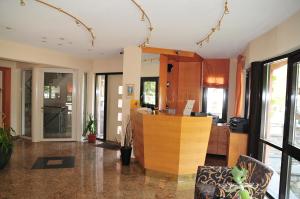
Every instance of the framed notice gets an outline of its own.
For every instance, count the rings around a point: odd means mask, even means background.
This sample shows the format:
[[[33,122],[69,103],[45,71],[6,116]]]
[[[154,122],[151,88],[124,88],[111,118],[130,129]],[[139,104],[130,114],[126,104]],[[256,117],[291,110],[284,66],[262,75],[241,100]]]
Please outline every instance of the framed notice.
[[[134,84],[126,84],[126,95],[129,99],[130,98],[134,97]]]

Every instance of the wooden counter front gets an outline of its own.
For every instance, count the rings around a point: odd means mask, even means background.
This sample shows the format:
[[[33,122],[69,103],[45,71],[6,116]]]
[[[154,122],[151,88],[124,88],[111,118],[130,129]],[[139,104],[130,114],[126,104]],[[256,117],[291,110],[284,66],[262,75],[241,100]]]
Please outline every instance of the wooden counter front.
[[[165,114],[154,115],[133,111],[132,110],[131,115],[133,131],[134,149],[135,157],[145,169],[172,174],[178,175],[195,174],[199,165],[204,165],[211,128],[212,118],[210,117],[190,117],[171,115],[163,115]]]

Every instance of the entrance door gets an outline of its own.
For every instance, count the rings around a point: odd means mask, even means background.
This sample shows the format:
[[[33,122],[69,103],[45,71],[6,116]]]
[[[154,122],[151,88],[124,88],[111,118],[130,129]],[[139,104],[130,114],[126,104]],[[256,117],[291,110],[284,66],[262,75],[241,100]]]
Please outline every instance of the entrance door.
[[[43,114],[43,139],[68,140],[75,140],[74,134],[75,114],[75,76],[73,70],[61,70],[57,69],[55,70],[45,70],[43,76],[43,81],[44,85],[43,90],[43,108],[42,106]]]
[[[0,115],[1,119],[0,123],[0,127],[1,127],[5,126],[3,124],[3,112],[2,107],[3,103],[2,105],[3,101],[3,91],[2,93],[3,89],[3,75],[1,70],[0,72]]]
[[[120,137],[122,129],[122,94],[123,90],[122,85],[122,74],[96,74],[95,105],[95,117],[97,125],[97,138],[103,140],[114,141],[119,140],[120,142]]]
[[[122,84],[122,75],[109,75],[107,79],[107,118],[106,123],[107,129],[106,133],[107,133],[106,137],[108,141],[113,141],[120,140],[120,138],[122,127],[122,89],[123,91]]]

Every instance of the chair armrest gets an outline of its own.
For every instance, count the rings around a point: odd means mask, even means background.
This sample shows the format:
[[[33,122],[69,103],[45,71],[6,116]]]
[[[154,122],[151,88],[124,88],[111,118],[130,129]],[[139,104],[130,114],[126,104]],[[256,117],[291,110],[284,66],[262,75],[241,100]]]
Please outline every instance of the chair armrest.
[[[199,184],[208,184],[216,186],[218,184],[223,184],[228,182],[232,182],[231,170],[233,170],[231,168],[219,166],[199,166],[198,169],[196,179],[196,185]]]

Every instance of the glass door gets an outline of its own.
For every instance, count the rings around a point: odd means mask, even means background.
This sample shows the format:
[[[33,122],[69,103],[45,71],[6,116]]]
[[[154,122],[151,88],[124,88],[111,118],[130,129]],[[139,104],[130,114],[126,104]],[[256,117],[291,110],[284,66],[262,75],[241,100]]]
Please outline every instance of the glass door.
[[[74,118],[75,98],[75,91],[74,87],[75,83],[74,74],[71,70],[62,70],[57,69],[57,70],[44,70],[43,81],[44,84],[43,89],[43,108],[42,106],[43,114],[43,139],[65,139],[70,140],[74,139],[73,127],[75,123],[74,121],[75,117]],[[60,70],[62,72],[56,72]]]
[[[32,121],[31,123],[32,117],[32,70],[24,70],[22,74],[22,136],[29,137],[31,137],[32,125]]]

